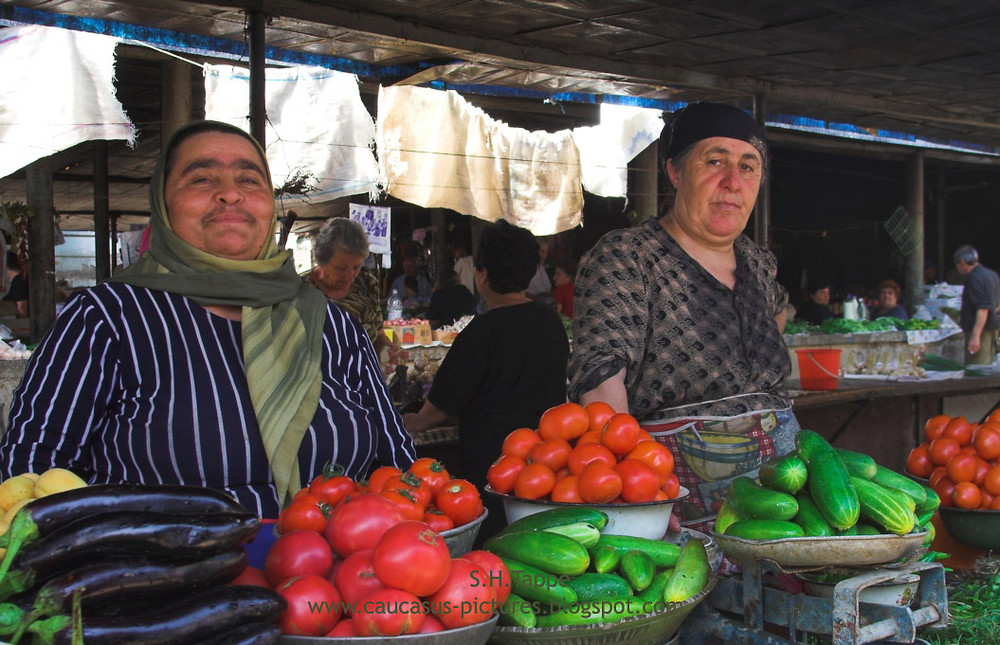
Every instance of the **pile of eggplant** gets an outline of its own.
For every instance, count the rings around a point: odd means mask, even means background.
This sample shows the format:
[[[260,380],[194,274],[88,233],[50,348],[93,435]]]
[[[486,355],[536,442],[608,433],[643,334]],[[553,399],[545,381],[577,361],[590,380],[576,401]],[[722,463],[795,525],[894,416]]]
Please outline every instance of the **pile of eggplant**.
[[[188,486],[123,485],[94,485],[36,499],[18,511],[7,532],[0,536],[0,547],[7,547],[0,568],[0,641],[48,645],[207,644],[224,645],[277,643],[280,633],[273,621],[287,606],[278,593],[262,587],[226,585],[245,569],[248,556],[244,545],[253,539],[262,527],[259,519],[225,494],[210,489]]]

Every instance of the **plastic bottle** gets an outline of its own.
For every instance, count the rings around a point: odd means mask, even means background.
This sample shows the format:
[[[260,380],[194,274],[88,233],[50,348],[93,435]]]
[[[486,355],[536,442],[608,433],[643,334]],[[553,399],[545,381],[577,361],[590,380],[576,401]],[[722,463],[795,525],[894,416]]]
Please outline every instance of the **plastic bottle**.
[[[387,301],[387,317],[389,321],[400,319],[402,318],[402,300],[397,291],[394,290],[390,295]]]
[[[864,298],[860,297],[858,299],[858,320],[863,321],[868,320],[868,309],[866,304]]]

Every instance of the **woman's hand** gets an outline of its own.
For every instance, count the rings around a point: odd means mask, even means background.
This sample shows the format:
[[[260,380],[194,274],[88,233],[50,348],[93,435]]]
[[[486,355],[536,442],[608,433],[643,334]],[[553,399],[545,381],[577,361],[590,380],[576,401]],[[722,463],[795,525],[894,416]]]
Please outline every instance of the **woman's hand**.
[[[438,426],[450,416],[447,413],[433,405],[429,400],[425,400],[424,404],[419,412],[415,413],[410,413],[403,415],[403,421],[406,428],[411,434],[424,432]]]

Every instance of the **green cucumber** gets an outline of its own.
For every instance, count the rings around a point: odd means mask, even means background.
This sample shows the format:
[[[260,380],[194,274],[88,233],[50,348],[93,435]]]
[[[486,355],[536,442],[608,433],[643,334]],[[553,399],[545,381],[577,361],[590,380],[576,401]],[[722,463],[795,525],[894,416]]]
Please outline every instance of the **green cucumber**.
[[[870,480],[876,475],[877,464],[873,458],[866,454],[850,450],[839,448],[833,448],[841,459],[851,475]]]
[[[518,532],[533,531],[538,531],[554,527],[579,523],[589,523],[599,531],[606,527],[608,520],[607,514],[600,510],[584,506],[566,506],[555,508],[524,516],[509,524],[495,535]]]
[[[856,533],[859,536],[882,535],[883,533],[879,528],[871,524],[864,522],[859,522],[855,525]]]
[[[662,602],[664,590],[669,579],[673,572],[673,568],[660,570],[655,573],[649,586],[640,593],[635,594],[635,598],[645,603],[651,603]]]
[[[483,549],[504,557],[509,557],[557,575],[577,575],[586,571],[590,563],[589,553],[580,543],[573,539],[559,534],[541,530],[535,531],[499,534],[484,542]]]
[[[720,507],[715,520],[715,530],[717,533],[724,534],[727,527],[734,522],[746,518],[734,510],[729,499],[725,499]]]
[[[848,471],[842,460],[827,440],[817,433],[809,430],[800,430],[795,439],[796,451],[799,456],[806,464],[808,472],[808,490],[813,500],[825,518],[834,529],[843,530],[850,528],[857,522],[860,516],[860,504],[857,494],[852,485]]]
[[[798,511],[798,503],[792,495],[786,493],[761,486],[746,476],[738,476],[731,481],[726,492],[726,497],[736,512],[746,517],[776,520],[791,520]]]
[[[805,536],[812,537],[826,537],[834,535],[834,530],[823,516],[808,493],[804,491],[800,491],[796,496],[799,506],[799,511],[793,521],[801,527]]]
[[[547,628],[574,625],[590,625],[615,622],[631,617],[649,613],[642,603],[633,598],[627,598],[610,601],[595,601],[591,603],[579,603],[548,614],[538,616],[536,628]]]
[[[633,595],[632,588],[625,578],[616,574],[605,573],[603,574],[587,572],[568,579],[565,583],[577,593],[578,602],[589,602],[597,600],[611,600],[629,597]]]
[[[769,520],[754,518],[740,520],[729,526],[725,535],[739,538],[755,540],[772,540],[799,537],[804,537],[804,531],[800,526],[792,522],[779,520]]]
[[[667,603],[684,601],[700,592],[704,588],[711,572],[706,549],[703,542],[696,538],[689,538],[682,548],[673,573],[668,580],[663,593],[663,600]]]
[[[855,536],[859,535],[857,524],[846,529],[836,529],[837,536]]]
[[[511,593],[504,604],[500,608],[498,624],[524,628],[535,628],[537,620],[535,608],[535,604],[516,594]]]
[[[761,484],[766,487],[793,495],[805,486],[807,479],[807,470],[803,461],[794,453],[772,457],[765,461],[761,466],[758,473],[758,477]]]
[[[894,534],[904,535],[913,529],[915,522],[915,517],[912,511],[893,494],[887,491],[883,487],[876,483],[856,477],[851,477],[852,483],[859,497],[861,509],[861,515]]]
[[[923,514],[929,511],[932,515],[940,506],[941,500],[937,493],[933,489],[928,486],[923,486],[926,497],[924,504],[917,504],[916,513]]]
[[[592,567],[596,573],[609,573],[617,569],[622,553],[620,550],[608,545],[596,545],[590,549],[591,557]]]
[[[579,543],[585,548],[589,548],[597,543],[600,536],[600,531],[592,525],[584,522],[578,523],[556,526],[543,529],[543,531],[563,535],[572,539]]]
[[[652,581],[656,566],[651,557],[642,551],[635,550],[628,552],[622,556],[619,565],[619,569],[633,591],[637,593],[642,591],[648,587]]]
[[[511,578],[511,593],[530,601],[534,601],[545,607],[560,606],[567,606],[577,601],[577,594],[573,589],[561,581],[560,577],[514,559],[500,556],[502,560],[507,567]]]
[[[929,548],[933,542],[936,536],[936,530],[932,522],[927,522],[919,526],[919,530],[927,531],[927,535],[923,541],[922,544],[923,547]]]
[[[869,480],[884,487],[899,490],[912,497],[918,507],[926,503],[927,494],[923,485],[903,475],[882,466],[877,466],[876,475]]]
[[[630,551],[637,550],[642,551],[650,556],[657,567],[664,568],[674,567],[682,549],[678,545],[663,541],[630,536],[603,534],[593,549],[597,549],[604,546],[612,547],[622,556]]]
[[[907,507],[911,512],[915,513],[916,509],[916,501],[908,494],[900,490],[883,486],[881,486],[882,490],[896,499],[900,503]]]

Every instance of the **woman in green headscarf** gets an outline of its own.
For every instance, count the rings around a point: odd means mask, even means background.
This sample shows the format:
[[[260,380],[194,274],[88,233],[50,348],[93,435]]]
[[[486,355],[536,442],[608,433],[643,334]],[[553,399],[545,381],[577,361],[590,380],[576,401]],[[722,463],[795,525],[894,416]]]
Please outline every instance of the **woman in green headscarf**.
[[[136,263],[106,283],[78,294],[70,301],[32,359],[11,408],[11,426],[0,447],[0,469],[8,475],[56,466],[68,467],[93,482],[135,481],[195,484],[225,489],[264,517],[275,517],[281,505],[330,461],[342,464],[351,476],[364,476],[374,461],[405,468],[416,458],[412,443],[390,401],[376,356],[364,329],[297,276],[289,252],[276,248],[273,193],[265,154],[248,134],[230,125],[205,121],[186,125],[173,135],[157,165],[150,187],[151,219],[150,249]]]

